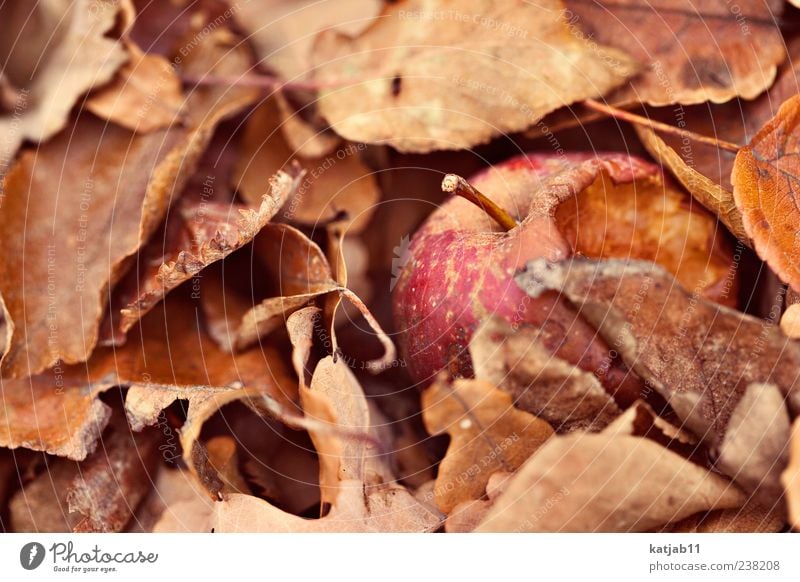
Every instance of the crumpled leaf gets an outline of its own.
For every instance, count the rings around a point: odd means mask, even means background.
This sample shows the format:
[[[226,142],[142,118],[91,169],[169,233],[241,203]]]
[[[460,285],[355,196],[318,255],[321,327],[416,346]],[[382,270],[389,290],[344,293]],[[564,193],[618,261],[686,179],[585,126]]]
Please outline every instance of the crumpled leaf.
[[[154,237],[139,253],[137,268],[131,270],[116,288],[112,298],[110,323],[114,343],[120,343],[127,331],[174,288],[196,276],[209,265],[222,259],[250,242],[275,214],[296,189],[300,176],[295,177],[280,170],[261,187],[268,185],[269,190],[262,193],[259,203],[253,208],[238,204],[215,203],[200,197],[183,196],[168,216],[162,237]],[[113,312],[117,306],[123,306],[117,314]]]
[[[746,498],[730,481],[690,462],[650,440],[633,436],[580,433],[553,437],[528,460],[510,480],[505,491],[496,499],[490,512],[475,531],[482,532],[612,532],[645,531],[701,511],[740,507]]]
[[[146,54],[134,43],[128,42],[127,49],[130,60],[120,68],[115,79],[109,84],[89,97],[85,104],[85,108],[100,117],[109,120],[137,133],[146,133],[165,128],[181,120],[184,98],[180,79],[175,73],[169,61],[159,55]]]
[[[781,480],[784,487],[789,514],[789,522],[796,531],[800,531],[800,418],[794,420],[790,446],[790,456],[789,463],[781,476]]]
[[[783,511],[773,509],[748,501],[743,507],[735,509],[729,509],[700,513],[686,518],[676,523],[668,525],[662,530],[674,533],[775,533],[783,530],[786,522],[785,516]]]
[[[548,0],[535,6],[519,2],[478,0],[439,0],[435,2],[408,0],[391,4],[365,32],[353,38],[329,30],[319,35],[314,48],[315,81],[337,85],[319,92],[318,110],[341,136],[353,141],[389,144],[401,151],[427,152],[444,149],[465,149],[507,132],[521,131],[559,107],[607,92],[618,86],[636,71],[629,56],[609,47],[592,48],[586,40],[577,37],[567,24],[560,0]],[[481,15],[482,19],[438,17],[447,13]]]
[[[300,381],[301,398],[306,413],[316,426],[308,425],[315,444],[325,445],[320,454],[320,484],[335,487],[335,496],[330,488],[323,498],[331,501],[330,511],[324,518],[309,520],[287,513],[254,496],[233,494],[213,504],[208,522],[196,526],[200,531],[235,532],[289,531],[296,532],[431,531],[440,525],[439,516],[419,502],[403,487],[388,480],[388,468],[374,447],[374,439],[364,437],[372,431],[367,402],[357,382],[341,359],[336,362],[329,356],[323,359],[314,371],[310,386],[306,385],[306,368],[313,340],[313,325],[320,311],[309,307],[292,315],[288,324],[294,348],[293,359]],[[203,516],[202,500],[169,510],[172,515],[195,511],[192,505],[201,506],[199,513]],[[158,525],[156,529],[163,531],[175,525],[174,519]]]
[[[137,430],[156,422],[160,411],[178,397],[198,401],[195,412],[190,409],[191,418],[201,422],[223,403],[235,399],[249,399],[259,404],[267,397],[279,409],[291,409],[296,396],[280,358],[273,348],[254,349],[235,356],[219,350],[202,328],[198,310],[184,296],[176,295],[155,309],[142,321],[141,327],[123,348],[99,348],[86,364],[56,367],[30,379],[3,380],[1,385],[0,446],[32,448],[80,461],[95,449],[97,439],[110,418],[110,409],[96,398],[97,394],[115,385],[131,386],[126,404],[129,421]],[[200,429],[191,424],[186,427],[188,440],[189,428]]]
[[[686,105],[709,101],[719,103],[738,97],[753,99],[769,87],[775,78],[777,68],[785,59],[784,42],[779,29],[779,20],[784,4],[781,0],[745,0],[736,4],[736,10],[723,0],[704,0],[697,2],[682,0],[663,0],[652,3],[643,3],[636,0],[566,0],[568,20],[594,41],[623,51],[644,65],[642,72],[631,80],[631,84],[608,98],[623,103],[639,101],[658,106],[678,103]]]
[[[731,477],[746,490],[756,492],[764,502],[772,502],[780,497],[782,490],[780,475],[786,465],[788,457],[787,445],[790,435],[791,427],[783,396],[775,385],[754,383],[747,386],[731,415],[724,438],[719,446],[716,466]]]
[[[154,470],[160,457],[158,446],[161,435],[155,430],[134,435],[122,424],[117,423],[103,435],[103,448],[79,463],[63,459],[49,460],[44,472],[25,486],[11,501],[11,515],[12,527],[16,532],[119,532],[126,526],[136,508],[149,491]]]
[[[109,126],[87,115],[80,116],[71,132],[66,130],[34,152],[26,152],[5,178],[5,200],[0,212],[4,249],[0,265],[0,291],[4,304],[8,343],[0,367],[4,376],[21,377],[36,374],[60,360],[67,364],[86,361],[97,341],[99,320],[103,316],[108,288],[121,276],[128,259],[161,223],[167,209],[187,179],[219,121],[255,99],[259,92],[247,88],[221,89],[214,88],[195,91],[187,103],[188,128],[177,126],[137,136],[119,127]],[[242,69],[250,66],[242,49],[230,50],[235,40],[226,30],[218,29],[202,39],[203,49],[191,53],[196,59],[186,61],[187,69]],[[22,228],[27,236],[16,236]]]
[[[437,505],[444,513],[449,513],[458,503],[478,499],[483,495],[491,475],[498,471],[514,471],[555,432],[547,422],[514,407],[511,396],[485,381],[458,379],[451,383],[439,377],[422,395],[423,417],[427,431],[433,435],[448,433],[452,439],[447,452],[441,463],[434,491]]]
[[[490,475],[486,488],[486,499],[479,499],[462,502],[455,506],[449,514],[445,522],[445,532],[450,533],[468,533],[473,531],[484,519],[493,505],[494,501],[506,488],[512,474],[504,471],[499,471]]]
[[[16,98],[10,110],[0,107],[0,177],[22,142],[27,139],[43,143],[65,127],[71,110],[81,95],[111,79],[117,69],[127,61],[128,55],[120,42],[106,36],[115,25],[123,2],[111,0],[54,0],[47,2],[5,2],[0,7],[0,57],[6,85],[14,88]]]
[[[744,227],[741,213],[734,200],[731,176],[736,153],[677,136],[658,134],[645,126],[636,126],[636,131],[650,154],[670,171],[696,199],[716,214],[738,239],[752,247],[752,242]],[[777,80],[767,91],[752,101],[735,100],[725,104],[707,104],[677,109],[648,109],[647,115],[659,121],[732,143],[745,145],[775,115],[780,104],[800,91],[797,65],[800,60],[800,39],[787,39],[788,58],[779,71]]]
[[[796,161],[798,150],[797,129],[800,122],[800,96],[793,96],[783,103],[774,118],[767,123],[746,146],[742,147],[737,154],[731,175],[735,202],[742,215],[745,229],[752,239],[757,253],[785,283],[789,284],[796,290],[800,290],[800,267],[796,258],[799,247],[796,226],[799,215],[797,207],[795,187],[799,172]]]
[[[742,486],[752,485],[751,470],[758,470],[761,454],[773,458],[780,436],[772,436],[770,426],[749,427],[737,409],[748,387],[754,383],[776,384],[792,414],[800,412],[800,393],[797,389],[799,349],[769,323],[715,304],[687,292],[661,267],[642,261],[597,261],[576,259],[569,262],[549,264],[534,260],[516,277],[520,287],[533,296],[546,290],[560,290],[617,350],[625,361],[666,399],[688,429],[712,447],[723,447],[726,439],[735,438],[736,431],[760,431],[765,449],[745,458],[732,453],[720,468],[735,479],[743,477]],[[776,408],[765,403],[765,415],[775,418]],[[770,462],[759,467],[771,470]],[[752,440],[749,446],[760,446]]]
[[[380,196],[374,174],[358,157],[365,146],[352,143],[342,143],[331,148],[332,152],[317,156],[299,155],[280,131],[285,122],[281,120],[279,105],[275,98],[265,101],[249,118],[242,140],[234,178],[234,182],[243,198],[252,204],[261,196],[266,177],[285,167],[295,158],[307,171],[298,190],[285,206],[279,218],[292,223],[317,227],[334,219],[341,213],[346,213],[349,233],[358,233],[365,227]]]
[[[556,356],[542,343],[541,330],[523,326],[514,331],[502,320],[496,317],[487,319],[476,331],[470,343],[470,351],[476,378],[490,382],[511,395],[515,406],[536,415],[552,425],[556,432],[570,432],[576,430],[598,431],[606,426],[622,411],[594,374],[583,370]]]

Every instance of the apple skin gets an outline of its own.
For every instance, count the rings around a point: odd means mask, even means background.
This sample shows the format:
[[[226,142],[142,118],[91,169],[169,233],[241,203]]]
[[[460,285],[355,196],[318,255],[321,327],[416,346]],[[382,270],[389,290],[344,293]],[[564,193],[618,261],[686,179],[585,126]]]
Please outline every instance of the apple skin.
[[[643,386],[640,379],[620,361],[610,357],[611,349],[578,314],[573,306],[554,293],[544,294],[536,299],[529,298],[514,282],[513,275],[530,260],[543,257],[550,261],[565,260],[574,254],[571,245],[557,227],[553,215],[554,203],[542,199],[542,185],[564,176],[564,182],[548,189],[550,193],[568,190],[568,197],[587,188],[603,173],[615,184],[664,178],[657,166],[626,154],[575,153],[560,156],[533,154],[518,156],[472,177],[469,182],[520,221],[519,226],[506,233],[477,206],[457,196],[450,198],[430,216],[414,235],[409,247],[409,259],[398,278],[393,297],[393,310],[401,351],[413,379],[421,385],[427,384],[439,371],[446,370],[454,377],[471,377],[473,373],[468,347],[476,327],[489,315],[499,316],[514,326],[528,325],[542,328],[544,344],[557,356],[596,374],[608,392],[622,405],[628,405],[638,397]]]

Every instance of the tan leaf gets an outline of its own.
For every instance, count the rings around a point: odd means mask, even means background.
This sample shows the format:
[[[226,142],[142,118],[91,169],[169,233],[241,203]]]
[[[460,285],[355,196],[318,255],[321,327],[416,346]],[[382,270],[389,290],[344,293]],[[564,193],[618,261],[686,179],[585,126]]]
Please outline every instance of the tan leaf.
[[[174,127],[139,136],[84,115],[79,118],[70,132],[66,130],[34,152],[25,152],[4,180],[6,196],[0,215],[5,252],[0,260],[0,292],[3,298],[9,341],[1,363],[3,376],[21,377],[36,374],[60,360],[68,364],[87,360],[98,339],[98,323],[104,312],[108,288],[119,279],[130,258],[163,220],[165,212],[186,181],[218,122],[258,96],[252,89],[223,90],[214,88],[194,92],[186,106],[191,128]],[[198,60],[186,62],[187,67],[239,68],[250,66],[241,50],[229,50],[233,40],[228,32],[220,29],[203,38],[204,51],[195,51]],[[24,228],[25,238],[14,235]],[[53,173],[61,177],[54,182]]]
[[[492,509],[476,531],[525,532],[613,532],[644,531],[701,511],[740,507],[746,498],[731,482],[688,461],[648,439],[631,436],[582,433],[552,438],[511,478],[506,490],[495,501]]]
[[[790,457],[788,466],[784,471],[781,478],[785,493],[789,514],[789,522],[796,531],[800,531],[800,419],[795,419],[793,426],[790,448]]]
[[[731,175],[734,197],[737,207],[742,214],[745,229],[752,239],[757,253],[785,283],[789,284],[796,290],[800,290],[800,262],[798,258],[798,239],[796,235],[797,209],[795,188],[799,173],[795,163],[798,150],[797,129],[800,122],[800,96],[793,96],[783,103],[774,118],[764,125],[747,146],[741,148],[737,154]]]
[[[783,511],[771,509],[749,501],[742,507],[734,509],[717,510],[688,517],[676,523],[669,525],[662,530],[677,533],[775,533],[783,530],[787,521]]]
[[[551,424],[557,432],[570,432],[576,430],[596,431],[602,429],[622,412],[595,375],[554,356],[541,340],[541,330],[525,326],[513,331],[502,319],[488,318],[476,331],[470,343],[470,353],[477,378],[492,383],[511,395],[515,406],[536,415]]]
[[[37,142],[46,141],[66,126],[70,112],[81,95],[111,79],[115,72],[129,57],[120,42],[106,36],[116,24],[122,2],[111,0],[53,0],[45,3],[4,3],[0,9],[0,59],[3,63],[3,73],[7,83],[15,87],[17,98],[10,111],[0,109],[0,178],[21,143],[27,139]]]
[[[796,388],[799,354],[797,347],[769,323],[712,303],[686,291],[662,268],[646,262],[615,260],[603,261],[574,260],[549,265],[541,261],[532,261],[516,280],[527,292],[534,295],[546,289],[561,291],[617,350],[623,359],[667,400],[686,428],[706,443],[718,447],[740,432],[760,435],[747,443],[751,447],[765,446],[753,459],[731,455],[721,468],[747,488],[753,484],[749,471],[759,467],[761,453],[771,460],[760,466],[769,471],[779,450],[780,436],[773,434],[769,425],[748,426],[738,408],[749,385],[756,383],[774,383],[783,394],[780,404],[765,404],[765,417],[778,418],[783,398],[794,415],[800,410],[800,393]]]
[[[134,435],[130,433],[122,421],[103,434],[103,450],[97,451],[80,463],[63,459],[50,460],[43,473],[26,485],[11,501],[11,520],[13,530],[23,532],[104,532],[121,531],[130,520],[135,509],[149,491],[152,477],[159,459],[158,443],[160,435],[156,430]]]
[[[99,117],[109,120],[137,133],[146,133],[165,128],[181,120],[181,115],[184,104],[184,97],[180,80],[169,62],[161,56],[143,53],[134,43],[128,43],[127,50],[130,58],[127,63],[120,68],[114,81],[89,97],[84,107]]]
[[[784,2],[777,0],[743,0],[734,7],[723,0],[665,0],[653,3],[642,3],[635,0],[566,0],[568,20],[594,41],[623,51],[645,66],[641,74],[631,80],[630,86],[611,96],[611,100],[623,102],[640,101],[653,105],[690,104],[708,101],[719,103],[738,97],[753,99],[769,87],[775,77],[777,68],[785,59],[784,42],[778,25]]]
[[[484,493],[490,477],[495,471],[514,471],[554,433],[550,425],[530,414],[514,408],[511,397],[487,382],[478,380],[456,380],[451,384],[439,378],[422,396],[423,419],[428,432],[434,435],[449,433],[451,440],[447,453],[440,465],[435,488],[436,504],[443,512],[448,513],[459,503],[480,498]]]
[[[389,144],[401,151],[428,152],[434,150],[468,148],[507,132],[521,131],[559,107],[608,92],[633,74],[636,68],[627,55],[607,46],[593,51],[589,43],[573,34],[565,19],[560,0],[548,0],[535,6],[511,1],[465,0],[439,0],[435,2],[409,0],[392,4],[366,31],[352,38],[330,31],[320,34],[315,45],[315,81],[337,85],[320,91],[318,108],[339,134],[352,141]]]
[[[249,117],[242,140],[234,181],[243,198],[252,204],[261,196],[266,178],[273,173],[285,167],[295,158],[307,171],[298,190],[291,198],[280,215],[281,219],[297,224],[315,226],[329,222],[342,212],[347,212],[348,232],[357,233],[365,227],[379,198],[379,192],[374,174],[358,157],[365,146],[351,143],[343,143],[335,150],[318,157],[298,156],[280,131],[285,122],[281,118],[277,99],[268,99]]]
[[[156,236],[140,252],[137,263],[115,289],[111,305],[111,318],[115,343],[121,343],[119,339],[168,293],[179,285],[195,277],[208,266],[222,259],[250,242],[275,214],[296,189],[300,177],[280,171],[268,180],[269,190],[263,194],[255,209],[239,204],[214,203],[201,198],[183,197],[169,215],[161,237]],[[114,313],[116,307],[122,305],[118,313]]]

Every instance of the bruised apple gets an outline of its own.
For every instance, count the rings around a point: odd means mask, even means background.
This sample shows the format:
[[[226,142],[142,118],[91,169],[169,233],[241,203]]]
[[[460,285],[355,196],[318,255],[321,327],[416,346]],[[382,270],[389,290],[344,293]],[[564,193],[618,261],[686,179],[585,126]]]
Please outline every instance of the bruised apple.
[[[454,376],[472,376],[468,345],[476,326],[489,315],[499,315],[513,326],[528,325],[542,328],[544,343],[554,354],[595,374],[621,405],[636,399],[642,384],[568,302],[552,292],[533,299],[524,294],[513,281],[514,273],[535,257],[557,262],[575,255],[651,260],[664,266],[691,292],[729,306],[736,302],[736,282],[731,250],[715,219],[683,192],[668,182],[656,165],[628,155],[579,153],[560,156],[532,154],[516,157],[474,176],[469,183],[449,174],[442,187],[462,195],[451,197],[427,219],[414,236],[409,248],[409,258],[398,278],[393,297],[394,314],[404,358],[415,381],[424,383],[445,368]],[[473,204],[467,190],[484,196]]]

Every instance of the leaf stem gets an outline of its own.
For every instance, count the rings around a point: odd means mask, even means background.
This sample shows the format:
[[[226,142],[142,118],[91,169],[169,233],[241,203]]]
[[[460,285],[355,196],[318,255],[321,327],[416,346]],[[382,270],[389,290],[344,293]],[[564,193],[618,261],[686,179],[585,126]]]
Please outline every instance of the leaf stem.
[[[702,143],[725,150],[733,152],[738,152],[741,146],[734,143],[703,135],[654,120],[630,112],[592,99],[587,99],[582,103],[588,108],[627,122],[648,127],[656,131],[684,137],[697,142]]]
[[[441,187],[444,192],[454,194],[462,197],[479,207],[489,216],[497,222],[505,231],[509,231],[517,226],[517,221],[506,211],[489,198],[479,191],[466,180],[462,177],[455,174],[447,174],[443,179]]]

